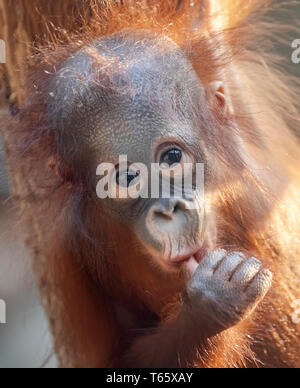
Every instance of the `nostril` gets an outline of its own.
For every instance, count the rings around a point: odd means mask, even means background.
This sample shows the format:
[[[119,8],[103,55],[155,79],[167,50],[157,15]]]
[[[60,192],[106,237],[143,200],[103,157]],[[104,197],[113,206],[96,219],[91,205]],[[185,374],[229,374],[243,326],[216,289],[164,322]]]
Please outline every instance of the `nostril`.
[[[154,212],[155,217],[160,218],[162,218],[166,220],[173,220],[173,212],[171,211],[167,212],[169,211],[162,211],[158,210]]]
[[[176,200],[172,199],[170,200],[163,200],[156,204],[153,208],[153,216],[158,219],[170,221],[174,220],[174,217],[179,215],[186,210],[183,202]]]
[[[177,213],[179,210],[180,212],[180,207],[177,203],[174,208],[174,211],[172,212]]]

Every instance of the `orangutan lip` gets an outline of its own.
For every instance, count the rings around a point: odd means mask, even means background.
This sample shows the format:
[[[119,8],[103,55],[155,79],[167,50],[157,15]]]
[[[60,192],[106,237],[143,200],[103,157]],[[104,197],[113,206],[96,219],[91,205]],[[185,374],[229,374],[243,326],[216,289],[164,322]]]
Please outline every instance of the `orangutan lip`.
[[[179,256],[170,260],[170,264],[177,265],[177,266],[186,262],[193,258],[199,263],[204,259],[206,253],[206,249],[204,245],[199,251],[199,249],[187,255],[181,256]]]
[[[178,265],[190,260],[190,259],[194,257],[196,260],[196,255],[198,254],[198,250],[196,253],[183,256],[179,256],[175,258],[170,260],[170,263],[176,265]]]
[[[200,249],[198,248],[188,254],[179,256],[176,257],[168,260],[169,265],[173,266],[174,267],[180,267],[191,262],[196,262],[199,264],[204,259],[208,252],[209,246],[208,242],[209,241],[205,240],[202,245]]]
[[[200,250],[196,253],[195,258],[198,263],[199,263],[204,259],[208,252],[206,251],[208,251],[207,244],[205,243]]]

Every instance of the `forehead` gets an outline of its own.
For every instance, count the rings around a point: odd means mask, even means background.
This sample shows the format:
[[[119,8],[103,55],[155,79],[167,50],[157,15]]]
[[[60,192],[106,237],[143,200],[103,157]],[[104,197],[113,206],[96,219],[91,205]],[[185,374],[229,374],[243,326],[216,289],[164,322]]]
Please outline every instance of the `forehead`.
[[[203,88],[191,64],[180,49],[167,38],[150,35],[143,33],[141,38],[134,33],[102,39],[77,53],[64,64],[53,82],[51,89],[52,98],[49,104],[50,115],[56,121],[54,125],[59,134],[76,136],[84,143],[96,150],[107,159],[124,153],[134,160],[145,158],[151,151],[151,147],[158,137],[168,136],[173,137],[182,136],[182,127],[192,123],[198,106],[203,100]]]
[[[180,141],[184,141],[183,136],[184,132],[186,137],[189,131],[192,134],[190,123],[183,119],[181,120],[163,116],[154,106],[136,102],[135,106],[121,102],[116,105],[99,117],[95,116],[93,125],[93,135],[90,139],[99,152],[98,158],[107,161],[115,162],[120,155],[127,155],[129,160],[133,162],[144,161],[150,160],[154,146],[158,143],[171,138]],[[185,126],[186,130],[182,131]]]

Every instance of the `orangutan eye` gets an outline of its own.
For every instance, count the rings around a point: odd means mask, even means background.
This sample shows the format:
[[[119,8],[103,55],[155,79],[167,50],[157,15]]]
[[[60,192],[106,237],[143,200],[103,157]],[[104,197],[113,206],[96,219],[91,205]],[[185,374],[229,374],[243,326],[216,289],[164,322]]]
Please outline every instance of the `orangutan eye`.
[[[167,151],[168,152],[163,153],[160,159],[160,164],[162,165],[164,164],[170,166],[170,167],[181,162],[182,158],[182,151],[176,148],[172,149]]]
[[[128,170],[121,172],[119,171],[116,176],[116,181],[118,185],[125,188],[129,188],[133,181],[139,177],[141,175],[137,172],[129,170]]]

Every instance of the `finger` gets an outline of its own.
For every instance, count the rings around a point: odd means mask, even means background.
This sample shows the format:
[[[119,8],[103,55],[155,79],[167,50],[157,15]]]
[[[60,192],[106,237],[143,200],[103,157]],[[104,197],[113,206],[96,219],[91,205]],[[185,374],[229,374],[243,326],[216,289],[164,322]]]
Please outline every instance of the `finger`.
[[[214,275],[221,279],[229,281],[236,270],[245,260],[245,256],[241,253],[237,252],[238,253],[232,253],[225,257],[217,268]]]
[[[271,287],[272,283],[273,277],[272,273],[268,270],[267,269],[263,269],[255,276],[253,280],[249,285],[246,290],[247,295],[250,301],[257,302],[255,301],[259,302],[264,298]]]
[[[231,280],[233,282],[238,283],[245,286],[249,284],[259,272],[262,268],[262,265],[260,261],[253,257],[245,261],[241,266],[237,268],[236,272],[233,273]]]
[[[213,273],[216,268],[226,255],[227,253],[225,250],[221,249],[210,252],[204,259],[203,259],[199,266],[199,271],[207,272],[211,272]]]

